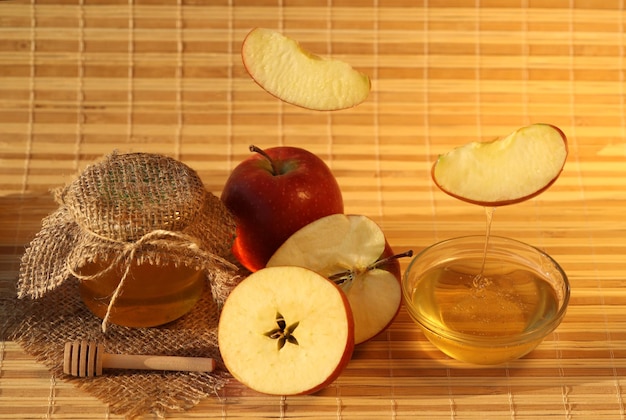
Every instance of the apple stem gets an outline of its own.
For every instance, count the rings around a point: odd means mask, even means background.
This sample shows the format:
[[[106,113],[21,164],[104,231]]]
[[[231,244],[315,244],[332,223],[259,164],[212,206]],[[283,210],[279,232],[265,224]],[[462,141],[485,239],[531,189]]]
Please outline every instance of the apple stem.
[[[413,250],[408,250],[408,251],[380,259],[373,263],[367,266],[366,271],[374,269],[381,265],[385,264],[393,260],[405,257],[409,257],[413,256]],[[347,281],[354,279],[356,273],[352,270],[348,270],[346,271],[340,272],[330,276],[329,279],[335,283],[335,284],[340,285]]]
[[[405,257],[412,257],[413,255],[413,250],[408,250],[408,251],[390,256],[379,260],[368,266],[368,270],[369,270],[373,269],[390,261]]]
[[[271,166],[273,176],[274,175],[279,175],[280,171],[275,162],[264,150],[254,145],[250,145],[249,148],[250,151],[259,154],[269,161],[269,162]]]

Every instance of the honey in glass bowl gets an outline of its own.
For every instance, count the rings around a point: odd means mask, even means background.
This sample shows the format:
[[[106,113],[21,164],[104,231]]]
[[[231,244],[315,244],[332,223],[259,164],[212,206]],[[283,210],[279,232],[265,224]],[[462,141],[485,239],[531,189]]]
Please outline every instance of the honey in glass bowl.
[[[407,269],[403,282],[404,299],[410,315],[418,323],[428,340],[446,354],[455,359],[471,363],[489,365],[498,364],[519,358],[531,351],[551,332],[559,325],[565,313],[569,298],[569,285],[567,277],[561,267],[548,255],[536,248],[508,238],[490,237],[486,255],[483,236],[470,236],[444,241],[427,248],[415,257]]]

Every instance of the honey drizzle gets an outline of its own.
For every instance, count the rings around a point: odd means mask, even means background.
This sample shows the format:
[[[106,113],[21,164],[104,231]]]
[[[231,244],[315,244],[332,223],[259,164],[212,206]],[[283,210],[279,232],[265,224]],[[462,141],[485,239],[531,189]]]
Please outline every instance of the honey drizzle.
[[[484,276],[484,272],[487,256],[487,252],[491,229],[492,222],[495,211],[495,207],[484,207],[485,211],[486,219],[486,227],[485,240],[483,252],[483,255],[480,272],[474,277],[472,284],[475,289],[480,290],[486,287],[491,283],[490,279]]]

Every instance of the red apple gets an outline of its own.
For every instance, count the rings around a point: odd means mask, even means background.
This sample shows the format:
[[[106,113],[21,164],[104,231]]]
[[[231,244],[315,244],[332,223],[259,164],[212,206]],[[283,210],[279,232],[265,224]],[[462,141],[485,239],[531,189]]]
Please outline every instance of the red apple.
[[[401,304],[401,274],[398,258],[412,255],[412,250],[395,256],[381,229],[372,219],[362,215],[335,214],[317,220],[300,229],[284,242],[267,263],[267,267],[280,266],[298,266],[307,268],[317,272],[335,282],[346,293],[354,317],[355,331],[355,344],[359,344],[371,339],[389,326],[399,311]]]
[[[333,283],[313,271],[301,267],[286,266],[262,269],[252,274],[237,285],[227,299],[221,312],[218,329],[219,348],[225,365],[230,373],[243,384],[259,392],[275,395],[290,395],[309,394],[322,389],[338,377],[350,361],[354,347],[354,326],[349,304],[344,293]]]
[[[233,215],[237,226],[237,235],[232,248],[233,254],[243,266],[254,272],[264,267],[271,256],[285,240],[302,227],[324,216],[343,212],[343,200],[339,186],[331,171],[321,158],[310,152],[301,148],[287,146],[270,148],[264,151],[254,146],[250,146],[250,150],[255,153],[235,167],[225,184],[221,197],[225,205]]]

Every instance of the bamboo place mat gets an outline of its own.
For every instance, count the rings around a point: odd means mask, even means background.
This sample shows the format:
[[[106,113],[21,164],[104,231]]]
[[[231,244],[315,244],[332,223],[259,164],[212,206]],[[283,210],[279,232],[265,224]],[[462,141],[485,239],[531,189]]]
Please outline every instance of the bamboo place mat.
[[[418,418],[617,419],[626,417],[626,69],[626,2],[622,0],[36,0],[0,2],[0,297],[13,300],[20,255],[40,227],[41,219],[55,208],[48,189],[65,184],[76,172],[111,150],[161,153],[180,159],[198,171],[209,190],[218,195],[231,169],[249,154],[247,146],[295,145],[314,151],[330,165],[343,190],[346,212],[366,214],[380,223],[395,251],[418,250],[433,242],[455,236],[484,233],[483,209],[456,201],[434,188],[428,174],[436,155],[470,140],[490,140],[534,121],[556,124],[569,136],[570,155],[562,176],[548,191],[533,200],[496,211],[493,233],[519,239],[547,250],[565,269],[573,286],[569,310],[563,324],[528,356],[503,366],[479,368],[448,359],[429,344],[403,309],[389,329],[373,340],[358,347],[349,366],[335,382],[316,395],[284,398],[260,395],[233,381],[186,412],[166,413],[169,419],[248,418],[384,419]],[[372,94],[357,108],[329,113],[308,111],[284,104],[262,91],[244,72],[239,54],[242,38],[255,25],[281,30],[317,53],[343,59],[372,77]],[[120,419],[104,403],[51,373],[11,340],[0,341],[0,419]],[[0,314],[0,327],[6,327],[8,314]]]

